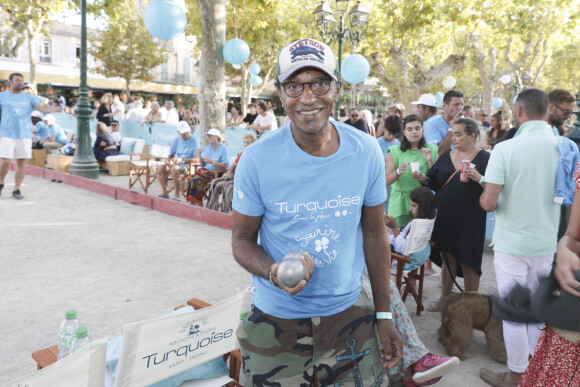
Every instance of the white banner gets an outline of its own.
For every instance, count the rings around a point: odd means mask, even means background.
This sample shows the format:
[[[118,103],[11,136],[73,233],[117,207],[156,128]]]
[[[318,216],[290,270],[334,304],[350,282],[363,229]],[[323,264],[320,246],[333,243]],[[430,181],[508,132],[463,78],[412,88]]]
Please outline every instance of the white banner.
[[[426,247],[430,240],[434,225],[435,219],[414,219],[409,232],[408,237],[406,248],[404,254],[407,256],[415,252],[423,250]]]
[[[115,384],[116,387],[127,386],[146,386],[167,378],[231,351],[237,348],[236,330],[240,322],[240,313],[250,311],[253,289],[248,289],[243,292],[211,307],[183,314],[125,325],[123,333],[123,342]]]
[[[107,338],[93,341],[78,351],[28,376],[5,385],[2,387],[44,387],[48,386],[59,387],[104,387],[106,348]]]

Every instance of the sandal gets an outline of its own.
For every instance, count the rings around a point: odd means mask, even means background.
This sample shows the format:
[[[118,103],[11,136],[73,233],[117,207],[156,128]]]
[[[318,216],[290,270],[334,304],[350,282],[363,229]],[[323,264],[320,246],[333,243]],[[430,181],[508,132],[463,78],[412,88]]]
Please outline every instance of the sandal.
[[[440,310],[441,304],[441,299],[437,299],[437,300],[432,302],[428,307],[427,310],[430,312],[437,312]]]

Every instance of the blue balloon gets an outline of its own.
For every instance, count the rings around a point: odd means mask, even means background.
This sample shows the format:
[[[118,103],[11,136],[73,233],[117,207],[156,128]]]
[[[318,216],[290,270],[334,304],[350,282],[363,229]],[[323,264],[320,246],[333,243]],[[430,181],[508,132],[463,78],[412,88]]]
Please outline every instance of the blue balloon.
[[[250,81],[251,85],[255,87],[259,87],[262,83],[263,82],[261,77],[257,76],[258,75],[253,75],[250,79]]]
[[[250,66],[249,70],[250,74],[254,75],[258,75],[260,73],[261,69],[260,65],[258,63],[254,62],[250,65]]]
[[[518,97],[518,94],[516,94],[513,99],[513,103],[515,106],[516,101]]]
[[[502,107],[503,103],[502,99],[498,97],[494,97],[492,101],[493,101],[492,105],[494,109],[498,109]]]
[[[196,88],[201,89],[201,81],[199,80],[197,80],[194,85]]]
[[[161,40],[167,41],[175,38],[183,33],[187,24],[186,16],[182,7],[172,0],[155,0],[148,5],[145,10],[143,16],[144,23],[148,31],[155,37]]]
[[[441,107],[443,104],[444,94],[441,92],[437,92],[435,96],[436,100],[437,107]]]
[[[364,81],[368,76],[370,72],[370,65],[368,61],[364,56],[357,54],[348,57],[342,62],[341,71],[341,75],[347,82],[352,83],[360,83]]]
[[[236,65],[240,65],[246,62],[250,55],[250,49],[247,43],[240,39],[231,39],[224,45],[223,49],[223,53],[225,60],[232,64]]]

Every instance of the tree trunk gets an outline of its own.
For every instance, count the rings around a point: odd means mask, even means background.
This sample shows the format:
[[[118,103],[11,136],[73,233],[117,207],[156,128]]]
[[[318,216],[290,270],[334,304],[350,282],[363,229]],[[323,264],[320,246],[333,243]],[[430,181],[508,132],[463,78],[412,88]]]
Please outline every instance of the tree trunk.
[[[27,36],[29,52],[30,62],[30,69],[29,67],[30,77],[29,81],[35,88],[37,87],[36,82],[35,76],[36,70],[36,48],[37,50],[36,43],[36,37],[27,29]]]
[[[225,43],[226,19],[226,0],[196,0],[201,12],[202,28],[202,45],[201,50],[204,54],[200,58],[201,90],[199,97],[200,105],[199,109],[201,130],[204,134],[211,128],[216,128],[225,134],[225,126],[226,94],[224,61],[222,49]],[[206,136],[201,136],[202,145],[206,146],[207,142]]]

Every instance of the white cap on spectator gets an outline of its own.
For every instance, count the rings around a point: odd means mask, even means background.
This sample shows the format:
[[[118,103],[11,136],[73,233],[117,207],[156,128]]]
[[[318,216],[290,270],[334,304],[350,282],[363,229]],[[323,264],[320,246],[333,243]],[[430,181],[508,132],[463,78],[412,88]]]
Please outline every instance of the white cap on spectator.
[[[24,84],[24,88],[29,88],[33,90],[35,90],[34,86],[30,83],[29,82],[25,82]]]
[[[177,129],[178,133],[183,134],[191,132],[191,128],[188,123],[184,121],[180,121],[177,126]]]
[[[36,110],[31,113],[31,117],[42,117],[42,114],[38,111]]]
[[[212,128],[206,132],[206,135],[212,135],[216,136],[221,137],[221,133],[218,129],[214,128]]]
[[[429,94],[422,94],[418,100],[418,101],[411,102],[412,105],[421,105],[433,107],[437,107],[437,104],[436,99],[433,95]]]
[[[49,122],[54,124],[56,121],[55,115],[49,114],[44,117],[43,116],[43,120],[49,123]]]

